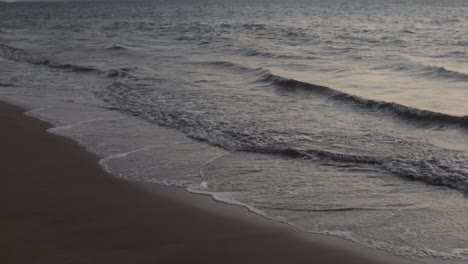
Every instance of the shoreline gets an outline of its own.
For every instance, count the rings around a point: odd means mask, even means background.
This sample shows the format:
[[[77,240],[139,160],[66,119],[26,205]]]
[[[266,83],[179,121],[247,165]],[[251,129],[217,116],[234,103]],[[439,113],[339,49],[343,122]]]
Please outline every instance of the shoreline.
[[[1,224],[7,232],[2,237],[0,259],[7,263],[92,263],[96,262],[131,263],[302,263],[430,263],[438,261],[428,259],[412,260],[371,249],[339,238],[302,232],[285,224],[264,218],[244,208],[214,201],[210,196],[190,193],[180,188],[120,180],[110,175],[98,164],[99,158],[88,152],[71,139],[51,134],[46,131],[51,125],[23,114],[27,110],[0,101],[0,114],[4,128],[2,132],[2,164],[1,171],[5,172],[5,178],[0,190],[3,212]]]

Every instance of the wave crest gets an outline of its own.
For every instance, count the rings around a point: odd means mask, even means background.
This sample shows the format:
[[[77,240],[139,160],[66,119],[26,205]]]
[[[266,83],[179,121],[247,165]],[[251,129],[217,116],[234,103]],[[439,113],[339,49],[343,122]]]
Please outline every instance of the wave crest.
[[[290,90],[299,89],[321,94],[329,97],[332,99],[348,103],[374,111],[383,111],[403,119],[419,122],[424,125],[428,125],[436,123],[443,125],[457,125],[468,129],[468,116],[454,116],[442,113],[419,109],[402,105],[394,102],[387,102],[369,99],[339,91],[328,87],[322,86],[287,78],[269,73],[265,73],[259,80],[264,82],[268,82],[283,89]]]

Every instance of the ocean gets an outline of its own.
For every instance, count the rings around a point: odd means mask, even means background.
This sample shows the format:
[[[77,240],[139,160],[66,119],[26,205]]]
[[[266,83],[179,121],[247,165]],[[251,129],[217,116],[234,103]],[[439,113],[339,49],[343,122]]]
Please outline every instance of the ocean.
[[[38,3],[0,3],[0,99],[31,109],[27,114],[54,124],[48,132],[72,138],[101,158],[100,164],[114,176],[130,180],[182,187],[191,192],[210,195],[216,200],[245,207],[262,216],[288,224],[305,232],[337,236],[366,246],[403,256],[460,261],[468,261],[468,30],[468,2],[463,0],[387,0],[293,0],[289,1],[265,0],[190,0],[154,1]]]

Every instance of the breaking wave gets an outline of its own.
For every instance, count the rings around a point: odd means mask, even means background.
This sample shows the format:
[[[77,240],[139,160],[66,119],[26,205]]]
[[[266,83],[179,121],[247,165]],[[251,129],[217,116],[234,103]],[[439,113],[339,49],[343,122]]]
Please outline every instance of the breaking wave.
[[[231,151],[240,151],[251,152],[282,156],[286,158],[334,162],[341,164],[363,164],[385,170],[401,177],[422,181],[430,184],[450,187],[463,192],[468,192],[468,157],[440,149],[433,146],[423,146],[438,154],[431,157],[424,154],[409,154],[379,157],[355,154],[339,153],[328,150],[316,149],[302,149],[298,147],[292,147],[295,145],[294,134],[278,140],[278,134],[273,131],[259,131],[254,124],[224,121],[222,122],[206,119],[204,115],[190,112],[182,112],[178,109],[172,109],[164,105],[165,98],[160,98],[161,102],[155,102],[141,94],[130,86],[120,82],[114,82],[106,89],[97,93],[98,97],[125,113],[142,118],[150,122],[177,129],[191,137]],[[303,84],[293,80],[293,84]],[[404,141],[397,144],[406,144]]]

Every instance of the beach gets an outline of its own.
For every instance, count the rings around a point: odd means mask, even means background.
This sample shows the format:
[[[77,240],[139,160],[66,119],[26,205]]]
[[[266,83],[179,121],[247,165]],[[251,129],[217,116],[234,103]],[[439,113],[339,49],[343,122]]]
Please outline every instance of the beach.
[[[425,263],[466,263],[468,259],[468,110],[467,1],[333,0],[265,0],[243,1],[214,0],[102,1],[16,1],[8,3],[0,2],[0,94],[2,125],[2,183],[0,187],[2,206],[0,263],[201,263],[312,263],[405,263],[408,259]]]
[[[2,150],[2,183],[0,187],[2,215],[0,222],[2,229],[0,259],[2,263],[306,263],[413,263],[405,259],[366,249],[345,241],[338,242],[317,236],[304,234],[285,225],[264,219],[242,208],[218,203],[205,196],[190,194],[181,189],[122,181],[107,174],[98,164],[98,158],[87,152],[72,140],[47,133],[48,124],[23,115],[24,110],[1,102],[0,106]]]
[[[328,0],[265,0],[243,1],[214,0],[102,1],[18,1],[0,2],[0,61],[1,171],[0,263],[358,263],[468,263],[468,110],[467,1]]]

